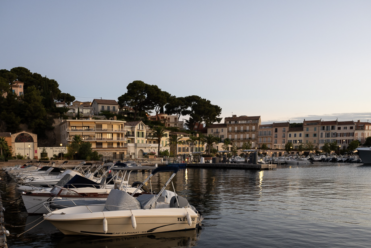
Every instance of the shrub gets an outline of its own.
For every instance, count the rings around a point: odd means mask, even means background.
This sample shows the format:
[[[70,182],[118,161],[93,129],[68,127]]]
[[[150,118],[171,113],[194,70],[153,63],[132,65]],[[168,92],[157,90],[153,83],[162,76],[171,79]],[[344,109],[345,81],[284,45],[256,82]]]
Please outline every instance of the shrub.
[[[17,154],[19,155],[16,155],[16,159],[24,159],[24,158],[21,154]]]

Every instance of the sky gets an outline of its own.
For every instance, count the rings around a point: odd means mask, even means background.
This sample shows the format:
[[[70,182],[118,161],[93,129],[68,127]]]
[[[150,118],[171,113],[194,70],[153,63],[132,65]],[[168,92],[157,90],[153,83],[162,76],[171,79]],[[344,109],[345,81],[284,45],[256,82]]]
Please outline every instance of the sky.
[[[371,86],[371,1],[313,0],[298,0],[221,1],[217,0],[189,1],[106,1],[82,0],[78,1],[14,0],[0,2],[0,22],[2,26],[0,45],[0,69],[9,69],[20,66],[58,81],[61,91],[73,94],[79,101],[90,101],[95,98],[116,99],[126,92],[126,86],[134,80],[141,80],[148,84],[156,85],[175,96],[199,95],[222,107],[222,117],[237,115],[260,116],[263,123],[283,121],[300,122],[304,119],[347,120],[371,120],[370,100]]]

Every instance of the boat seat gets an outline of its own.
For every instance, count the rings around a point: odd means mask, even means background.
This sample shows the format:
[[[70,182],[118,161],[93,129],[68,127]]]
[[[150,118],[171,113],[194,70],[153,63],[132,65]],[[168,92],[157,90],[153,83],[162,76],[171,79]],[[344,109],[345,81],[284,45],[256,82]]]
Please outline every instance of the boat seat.
[[[183,197],[179,196],[173,196],[170,201],[170,208],[178,208],[189,207],[189,203],[187,199]]]
[[[150,207],[150,206],[154,200],[154,199],[156,196],[157,195],[149,194],[143,194],[141,195],[136,198],[140,204],[142,209],[149,209]],[[156,204],[155,203],[153,207],[155,207]]]
[[[130,210],[141,209],[141,205],[139,201],[135,198],[127,193],[127,192],[115,189],[112,189],[109,195],[108,195],[106,203],[103,211],[109,211],[126,210]]]

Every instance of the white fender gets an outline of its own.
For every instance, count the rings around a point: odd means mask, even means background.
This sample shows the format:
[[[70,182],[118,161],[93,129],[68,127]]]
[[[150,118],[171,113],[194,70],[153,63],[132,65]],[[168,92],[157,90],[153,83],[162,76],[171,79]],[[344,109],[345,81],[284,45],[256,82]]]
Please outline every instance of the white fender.
[[[192,220],[190,215],[187,209],[187,214],[186,214],[188,225],[191,226],[192,224]]]
[[[108,223],[106,218],[104,218],[103,221],[103,230],[105,234],[108,232]]]
[[[136,219],[133,213],[131,216],[131,217],[132,226],[135,230],[137,227]]]

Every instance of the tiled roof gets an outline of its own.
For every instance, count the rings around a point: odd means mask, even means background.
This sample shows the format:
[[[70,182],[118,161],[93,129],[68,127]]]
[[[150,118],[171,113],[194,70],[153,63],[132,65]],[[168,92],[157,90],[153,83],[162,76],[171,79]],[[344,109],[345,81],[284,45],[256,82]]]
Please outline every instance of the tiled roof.
[[[91,102],[83,102],[80,104],[84,107],[91,107]]]
[[[338,121],[323,121],[322,120],[321,125],[337,125]]]
[[[273,127],[288,127],[289,126],[289,122],[286,122],[282,123],[273,123]]]
[[[354,125],[355,124],[354,121],[341,121],[343,122],[338,122],[338,125]]]
[[[227,127],[227,125],[225,124],[213,124],[207,127],[208,128],[216,128],[223,127]]]
[[[260,118],[260,116],[241,116],[237,117],[238,116],[234,117],[225,117],[225,120],[259,120]]]
[[[133,121],[131,122],[127,122],[126,121],[125,126],[134,126],[138,125],[141,121]]]
[[[11,137],[11,133],[9,132],[0,132],[0,137]]]
[[[289,132],[296,132],[303,131],[303,127],[289,127]]]
[[[115,105],[119,105],[118,104],[116,100],[112,100],[98,99],[94,99],[93,102],[95,101],[96,102],[99,104]]]

